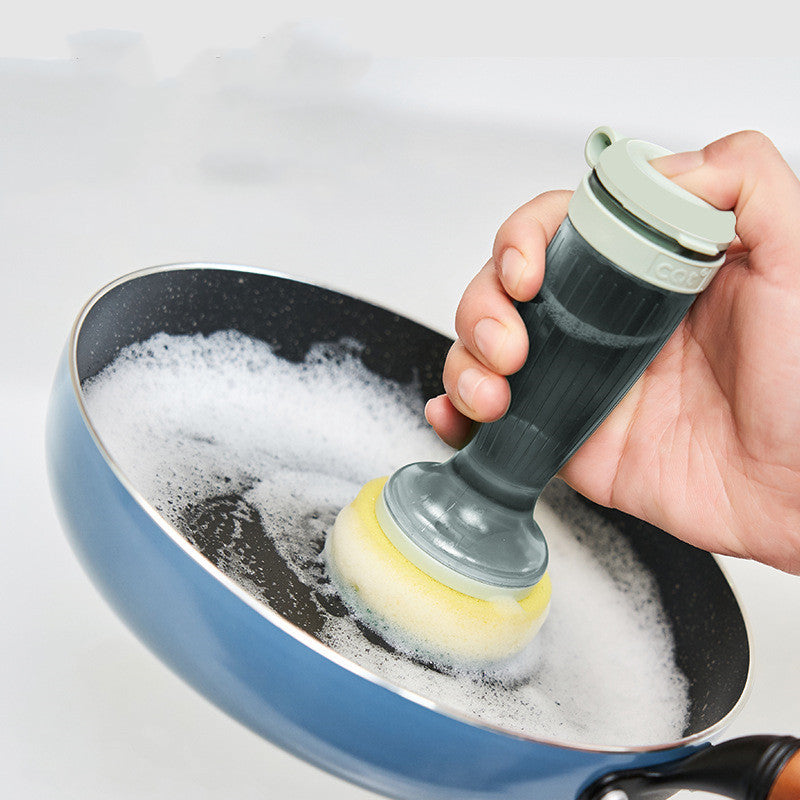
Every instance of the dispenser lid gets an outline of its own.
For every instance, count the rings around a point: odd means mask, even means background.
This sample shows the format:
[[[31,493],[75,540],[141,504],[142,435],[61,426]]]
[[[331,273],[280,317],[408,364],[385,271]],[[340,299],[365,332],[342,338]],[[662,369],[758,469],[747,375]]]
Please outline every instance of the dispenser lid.
[[[585,148],[586,161],[595,171],[604,188],[626,209],[642,221],[694,252],[714,256],[724,252],[735,236],[735,216],[733,212],[720,210],[692,194],[664,176],[651,166],[649,161],[673,152],[654,144],[639,140],[619,137],[611,127],[601,126],[594,130],[588,138]]]

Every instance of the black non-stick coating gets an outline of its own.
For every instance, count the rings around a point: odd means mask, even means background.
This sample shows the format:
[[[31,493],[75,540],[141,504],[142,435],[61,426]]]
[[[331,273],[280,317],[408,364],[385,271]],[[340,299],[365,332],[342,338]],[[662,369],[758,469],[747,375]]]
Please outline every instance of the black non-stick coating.
[[[77,369],[82,383],[110,363],[121,348],[161,332],[180,334],[235,329],[268,342],[286,360],[301,361],[312,344],[352,339],[364,345],[359,354],[367,368],[382,376],[402,382],[417,381],[425,398],[440,394],[443,361],[451,342],[447,338],[401,316],[352,297],[293,280],[246,270],[193,267],[171,268],[142,274],[120,283],[100,297],[88,311],[77,337]],[[598,507],[565,487],[554,495],[556,502],[589,506],[614,525],[655,577],[675,638],[677,663],[690,682],[691,711],[685,735],[700,732],[720,721],[734,706],[744,692],[750,661],[748,639],[740,608],[721,570],[709,554],[682,543],[650,525],[619,512]],[[216,502],[237,502],[224,496]],[[199,536],[194,543],[204,550]],[[267,560],[275,553],[263,553]]]

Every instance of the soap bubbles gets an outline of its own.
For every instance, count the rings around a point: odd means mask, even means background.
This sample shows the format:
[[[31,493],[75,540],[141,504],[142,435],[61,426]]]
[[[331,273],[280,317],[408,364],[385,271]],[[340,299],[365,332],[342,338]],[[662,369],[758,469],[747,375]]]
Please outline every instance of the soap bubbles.
[[[587,508],[575,509],[568,492],[556,482],[547,489],[537,507],[537,519],[548,537],[553,595],[549,619],[531,645],[511,662],[485,672],[440,668],[400,653],[348,613],[327,576],[320,553],[337,512],[351,501],[365,482],[413,461],[446,459],[452,451],[440,442],[424,421],[419,388],[383,379],[366,369],[359,358],[360,346],[350,341],[319,344],[299,364],[283,360],[264,343],[233,330],[174,337],[161,333],[121,350],[112,364],[82,386],[89,418],[108,452],[137,491],[192,544],[244,590],[344,656],[387,681],[474,720],[530,736],[583,745],[643,745],[671,741],[682,736],[689,705],[687,682],[674,663],[672,638],[653,579],[610,525]]]

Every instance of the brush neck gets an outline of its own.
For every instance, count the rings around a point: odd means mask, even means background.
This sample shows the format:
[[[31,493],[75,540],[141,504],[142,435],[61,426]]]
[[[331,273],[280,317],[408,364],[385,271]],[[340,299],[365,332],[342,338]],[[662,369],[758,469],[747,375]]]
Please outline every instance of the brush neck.
[[[517,476],[514,480],[497,463],[495,459],[473,440],[470,444],[452,457],[448,464],[463,482],[477,492],[510,509],[521,511],[532,510],[543,488],[550,476],[543,482],[527,474],[525,483],[520,483]]]

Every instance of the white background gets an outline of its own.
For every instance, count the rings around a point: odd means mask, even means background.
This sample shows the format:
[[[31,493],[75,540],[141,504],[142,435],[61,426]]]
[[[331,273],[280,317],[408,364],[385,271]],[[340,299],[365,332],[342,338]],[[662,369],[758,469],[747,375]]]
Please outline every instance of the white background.
[[[800,170],[800,61],[773,59],[694,59],[685,57],[727,37],[726,21],[716,21],[696,8],[691,23],[660,22],[680,58],[643,59],[643,38],[621,58],[597,59],[594,54],[620,52],[585,27],[574,31],[574,48],[558,48],[552,23],[571,24],[568,14],[517,20],[503,3],[492,5],[493,27],[434,5],[396,8],[376,24],[376,11],[344,3],[345,14],[336,22],[276,4],[273,14],[248,17],[240,2],[208,14],[172,12],[167,26],[163,4],[143,3],[127,12],[85,2],[57,8],[32,4],[25,19],[0,31],[0,184],[2,199],[0,327],[5,373],[1,397],[0,498],[2,505],[0,712],[0,792],[12,798],[366,798],[374,796],[301,763],[242,728],[189,689],[135,640],[96,594],[66,545],[50,502],[44,472],[43,425],[49,386],[60,349],[79,307],[100,286],[127,271],[159,263],[199,260],[260,265],[307,277],[394,308],[449,334],[459,293],[486,258],[497,226],[517,206],[546,188],[574,187],[584,170],[581,151],[586,134],[601,122],[675,150],[696,147],[738,128],[759,128],[772,137],[796,172]],[[729,733],[800,733],[799,634],[800,580],[759,565],[723,559],[750,619],[755,647],[753,695]],[[474,52],[513,56],[589,52],[590,58],[468,58]],[[773,43],[789,35],[772,17]],[[764,15],[754,15],[751,32],[760,32]],[[766,53],[757,35],[749,52]]]

